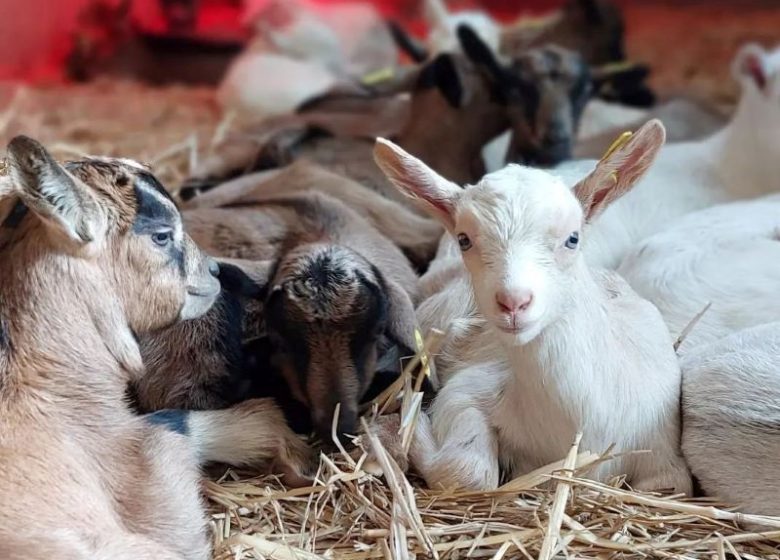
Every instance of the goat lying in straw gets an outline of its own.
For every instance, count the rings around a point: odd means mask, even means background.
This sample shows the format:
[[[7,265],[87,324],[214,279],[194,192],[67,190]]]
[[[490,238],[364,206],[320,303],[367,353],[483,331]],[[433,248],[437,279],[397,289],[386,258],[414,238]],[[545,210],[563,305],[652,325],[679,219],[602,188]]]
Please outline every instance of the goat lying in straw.
[[[596,478],[627,474],[629,483],[640,489],[672,488],[689,494],[692,482],[679,450],[680,369],[669,333],[656,307],[638,297],[616,273],[587,266],[580,245],[580,231],[610,204],[631,189],[653,161],[665,138],[661,121],[650,121],[607,157],[570,192],[561,180],[546,171],[513,165],[485,176],[477,185],[464,189],[438,175],[422,162],[386,140],[377,140],[375,160],[395,185],[439,220],[458,243],[470,276],[474,298],[490,329],[480,336],[482,354],[465,360],[440,391],[431,409],[431,420],[421,414],[411,449],[412,459],[431,486],[492,489],[499,483],[499,464],[511,475],[524,474],[564,455],[575,432],[585,431],[583,444],[599,452],[614,444],[620,453],[651,449],[651,454],[630,454],[597,469]]]
[[[251,260],[240,264],[256,284],[258,293],[245,300],[247,339],[258,339],[267,333],[273,338],[274,360],[292,395],[307,408],[312,424],[325,439],[329,441],[336,402],[342,402],[338,433],[355,433],[359,403],[399,377],[399,358],[414,354],[416,274],[397,246],[417,241],[389,217],[425,221],[402,207],[339,176],[302,161],[278,172],[270,172],[266,181],[243,178],[217,188],[197,199],[216,201],[223,190],[229,191],[218,201],[231,203],[226,207],[186,209],[182,215],[189,231],[200,245],[218,256]],[[144,407],[174,406],[187,408],[215,404],[213,389],[232,385],[239,392],[229,359],[237,352],[250,359],[238,365],[245,381],[274,378],[268,358],[251,359],[268,347],[261,344],[228,351],[242,340],[224,340],[233,314],[236,319],[242,310],[223,300],[204,317],[142,338],[142,351],[152,374],[137,384],[139,400]],[[191,375],[182,378],[179,348],[186,348]],[[318,192],[307,191],[307,185],[317,185]],[[324,193],[341,197],[346,204]],[[437,228],[431,242],[440,236]],[[389,207],[397,210],[384,216]],[[224,296],[237,292],[233,287]]]
[[[0,557],[11,560],[24,558],[204,560],[211,555],[203,506],[199,492],[198,466],[209,461],[228,461],[236,465],[273,461],[297,483],[308,464],[308,450],[286,425],[279,411],[267,401],[250,401],[229,410],[201,412],[166,411],[143,417],[135,416],[125,401],[127,383],[145,375],[136,336],[206,313],[219,293],[216,263],[202,253],[183,231],[180,214],[163,188],[143,167],[129,160],[88,159],[60,166],[38,142],[19,136],[8,145],[10,176],[2,178],[0,214],[0,452]]]

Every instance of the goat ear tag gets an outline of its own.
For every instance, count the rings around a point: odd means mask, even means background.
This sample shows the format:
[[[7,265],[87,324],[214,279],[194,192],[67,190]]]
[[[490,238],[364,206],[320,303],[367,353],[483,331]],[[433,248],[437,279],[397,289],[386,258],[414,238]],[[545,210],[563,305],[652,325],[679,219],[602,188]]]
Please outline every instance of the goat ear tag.
[[[625,131],[618,136],[609,147],[605,152],[600,161],[602,162],[609,158],[612,154],[625,145],[630,140],[634,133],[630,131]]]
[[[388,66],[363,75],[360,80],[362,85],[369,86],[375,85],[392,79],[395,75],[394,67]]]

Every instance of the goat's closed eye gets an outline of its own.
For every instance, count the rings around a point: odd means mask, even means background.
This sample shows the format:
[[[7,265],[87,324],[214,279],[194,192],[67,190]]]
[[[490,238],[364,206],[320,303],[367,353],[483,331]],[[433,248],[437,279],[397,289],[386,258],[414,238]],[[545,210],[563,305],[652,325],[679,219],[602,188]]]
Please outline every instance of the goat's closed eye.
[[[165,230],[163,231],[156,232],[151,236],[154,243],[162,247],[166,246],[171,242],[173,238],[171,230]]]
[[[579,232],[575,231],[570,234],[565,243],[565,246],[570,249],[574,249],[577,247],[579,240]]]
[[[464,233],[459,233],[457,236],[458,241],[461,251],[467,251],[472,247],[472,243],[469,237]]]

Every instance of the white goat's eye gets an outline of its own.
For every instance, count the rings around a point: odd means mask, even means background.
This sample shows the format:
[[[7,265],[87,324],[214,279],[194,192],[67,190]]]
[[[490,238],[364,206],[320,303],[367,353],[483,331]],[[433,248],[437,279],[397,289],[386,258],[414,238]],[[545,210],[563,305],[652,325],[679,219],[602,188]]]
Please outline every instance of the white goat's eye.
[[[470,239],[467,235],[463,233],[459,233],[457,237],[460,248],[462,251],[466,251],[472,247],[472,243]]]
[[[579,240],[579,232],[576,231],[571,233],[567,240],[565,244],[566,247],[570,249],[574,249],[577,247]]]
[[[161,231],[155,233],[151,236],[154,243],[162,247],[168,245],[172,240],[172,231]]]

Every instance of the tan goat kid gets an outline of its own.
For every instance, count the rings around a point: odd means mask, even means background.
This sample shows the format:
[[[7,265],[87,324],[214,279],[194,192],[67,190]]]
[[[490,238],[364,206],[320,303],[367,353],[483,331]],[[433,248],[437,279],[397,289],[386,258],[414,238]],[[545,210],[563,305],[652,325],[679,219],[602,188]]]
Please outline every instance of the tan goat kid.
[[[60,167],[40,144],[26,137],[16,137],[8,146],[10,177],[0,177],[0,539],[0,559],[205,559],[211,556],[204,509],[199,492],[199,465],[212,460],[244,465],[273,459],[291,475],[299,475],[307,465],[308,450],[285,425],[281,412],[266,401],[254,400],[224,411],[163,411],[146,417],[132,414],[125,397],[127,384],[145,374],[136,336],[206,313],[219,293],[218,268],[183,231],[180,214],[163,188],[142,166],[127,160],[87,159]]]

